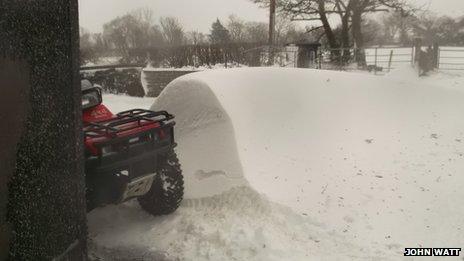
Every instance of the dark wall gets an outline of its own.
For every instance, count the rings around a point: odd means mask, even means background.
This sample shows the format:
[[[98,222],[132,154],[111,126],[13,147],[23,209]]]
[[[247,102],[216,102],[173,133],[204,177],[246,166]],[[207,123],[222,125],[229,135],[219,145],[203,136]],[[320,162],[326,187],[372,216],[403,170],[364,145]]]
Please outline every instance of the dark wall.
[[[94,84],[100,85],[105,92],[116,94],[126,94],[130,96],[141,97],[146,96],[142,85],[140,76],[141,72],[140,68],[134,69],[111,69],[91,71],[81,71],[81,77],[90,80]]]
[[[85,186],[82,168],[82,153],[79,67],[78,52],[78,18],[77,0],[0,0],[0,100],[1,142],[0,158],[0,260],[4,260],[8,254],[10,260],[50,260],[59,256],[58,259],[81,260],[85,257],[86,236],[85,213]]]
[[[176,70],[158,69],[160,70],[154,69],[147,69],[142,71],[142,76],[147,86],[147,92],[146,96],[153,97],[158,97],[161,92],[169,83],[177,78],[187,74],[196,72],[192,70]]]
[[[22,132],[27,110],[29,109],[26,102],[28,97],[27,89],[28,81],[28,71],[27,64],[4,59],[0,61],[0,113],[1,117],[0,122],[0,171],[0,242],[0,260],[6,259],[8,255],[9,240],[11,232],[11,228],[6,219],[6,215],[8,199],[8,190],[7,183],[13,174],[16,160],[16,146],[19,141]]]

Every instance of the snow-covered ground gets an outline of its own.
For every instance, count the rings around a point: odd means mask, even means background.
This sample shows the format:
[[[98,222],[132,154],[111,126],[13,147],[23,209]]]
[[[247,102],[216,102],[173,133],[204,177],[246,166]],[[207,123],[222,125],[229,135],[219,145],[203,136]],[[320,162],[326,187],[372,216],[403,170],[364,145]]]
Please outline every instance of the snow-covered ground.
[[[177,115],[176,135],[179,146],[177,150],[183,167],[186,184],[186,198],[178,211],[170,216],[152,217],[142,211],[136,202],[94,210],[89,214],[90,252],[108,260],[120,259],[171,260],[401,260],[404,247],[454,247],[464,245],[464,191],[461,186],[464,182],[464,75],[441,73],[421,78],[411,69],[404,67],[382,77],[342,72],[299,69],[251,68],[206,71],[187,75],[171,83],[153,105],[153,109],[165,109]],[[149,108],[154,99],[107,95],[103,98],[110,109],[117,111],[136,107]]]

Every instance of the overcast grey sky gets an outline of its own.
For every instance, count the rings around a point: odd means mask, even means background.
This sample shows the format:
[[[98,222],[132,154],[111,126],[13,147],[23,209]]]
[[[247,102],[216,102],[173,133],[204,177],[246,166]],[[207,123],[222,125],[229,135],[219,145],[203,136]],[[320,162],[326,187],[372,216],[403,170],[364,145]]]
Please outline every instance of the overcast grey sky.
[[[173,16],[178,17],[187,30],[198,30],[208,34],[212,22],[217,18],[225,21],[230,14],[234,14],[246,20],[261,21],[267,21],[267,11],[259,8],[248,0],[79,0],[80,21],[80,25],[92,32],[101,32],[103,24],[134,9],[145,7],[152,9],[156,18],[163,16]],[[409,0],[421,4],[423,4],[431,10],[440,14],[446,14],[452,16],[464,16],[464,0]]]
[[[197,30],[207,33],[209,29],[216,18],[223,20],[227,19],[230,14],[234,14],[247,20],[262,21],[266,21],[266,10],[261,9],[248,0],[79,0],[80,25],[92,32],[97,32],[102,30],[102,25],[115,17],[123,15],[131,10],[143,7],[147,7],[153,10],[155,19],[161,16],[174,16],[178,18],[187,30]]]

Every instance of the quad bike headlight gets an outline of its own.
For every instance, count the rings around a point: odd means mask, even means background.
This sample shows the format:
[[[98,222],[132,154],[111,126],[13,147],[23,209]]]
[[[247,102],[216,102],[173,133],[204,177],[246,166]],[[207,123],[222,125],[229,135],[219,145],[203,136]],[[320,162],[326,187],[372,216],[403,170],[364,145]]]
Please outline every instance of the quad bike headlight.
[[[105,146],[101,148],[103,156],[105,154],[107,154],[113,152],[113,150],[112,146]]]
[[[140,137],[133,137],[135,138],[131,138],[129,141],[129,144],[133,144],[139,142],[140,141]]]
[[[158,135],[155,133],[151,133],[145,137],[145,138],[146,141],[150,141],[157,142],[159,139]]]

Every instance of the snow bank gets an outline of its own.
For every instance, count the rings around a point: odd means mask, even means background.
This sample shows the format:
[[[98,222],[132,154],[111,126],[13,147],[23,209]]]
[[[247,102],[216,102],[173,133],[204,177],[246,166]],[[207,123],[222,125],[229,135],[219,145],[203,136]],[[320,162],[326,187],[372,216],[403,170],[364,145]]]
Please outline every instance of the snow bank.
[[[178,151],[186,179],[186,200],[177,213],[169,217],[152,218],[145,214],[134,203],[94,211],[89,215],[91,235],[98,249],[134,248],[170,259],[195,260],[292,260],[401,259],[404,248],[417,246],[432,247],[463,245],[462,230],[464,212],[462,183],[464,144],[463,93],[440,85],[443,81],[390,76],[380,77],[343,72],[269,68],[208,71],[187,75],[171,83],[153,105],[153,109],[165,109],[177,115]],[[130,219],[130,226],[120,229]]]
[[[429,72],[428,71],[427,76],[418,77],[418,73],[416,69],[411,67],[410,65],[404,65],[393,70],[385,76],[387,79],[391,79],[398,83],[418,85],[429,85],[437,87],[451,89],[457,91],[464,92],[464,71],[459,71],[441,70]]]
[[[115,113],[136,108],[141,108],[148,109],[153,103],[155,99],[153,98],[145,98],[133,97],[125,95],[103,94],[103,103],[114,113]]]
[[[198,71],[216,69],[234,68],[239,67],[248,67],[245,65],[234,62],[232,63],[223,64],[225,63],[218,63],[213,65],[207,66],[209,65],[197,66],[186,66],[178,68],[172,67],[153,67],[150,63],[147,67],[143,68],[143,71]]]
[[[187,82],[180,81],[176,84],[187,84],[188,88],[167,87],[158,98],[156,103],[152,106],[152,110],[166,110],[176,116],[176,138],[178,145],[178,154],[184,171],[189,174],[185,175],[186,198],[194,198],[211,196],[228,190],[233,187],[247,185],[246,181],[243,177],[243,170],[236,147],[235,132],[230,118],[209,86],[198,80],[191,80]]]
[[[387,73],[385,78],[394,80],[398,82],[413,82],[418,80],[419,78],[419,73],[417,69],[413,67],[409,64],[403,64],[405,65],[398,66],[394,69]]]
[[[179,210],[170,216],[155,218],[144,212],[133,202],[120,206],[112,206],[92,212],[90,216],[90,227],[92,241],[90,245],[90,253],[98,253],[98,257],[113,261],[116,256],[119,260],[196,260],[285,260],[340,259],[340,257],[350,257],[354,259],[377,259],[379,254],[352,244],[334,233],[327,233],[323,225],[316,223],[306,216],[296,214],[292,210],[269,201],[248,187],[237,187],[217,196],[201,199],[186,199]]]

